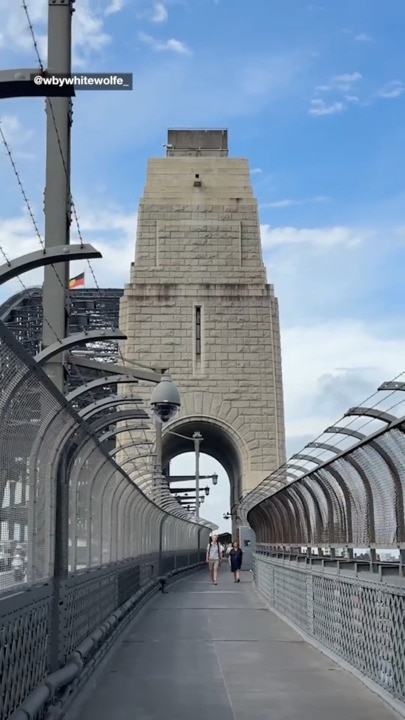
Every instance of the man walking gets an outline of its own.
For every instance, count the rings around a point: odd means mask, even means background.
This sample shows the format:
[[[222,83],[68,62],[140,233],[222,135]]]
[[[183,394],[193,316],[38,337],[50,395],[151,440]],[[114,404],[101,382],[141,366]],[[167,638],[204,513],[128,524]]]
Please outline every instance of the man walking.
[[[221,548],[218,542],[218,537],[213,534],[207,547],[206,562],[208,563],[211,579],[214,585],[217,585],[218,569],[220,565],[222,557],[222,553]]]

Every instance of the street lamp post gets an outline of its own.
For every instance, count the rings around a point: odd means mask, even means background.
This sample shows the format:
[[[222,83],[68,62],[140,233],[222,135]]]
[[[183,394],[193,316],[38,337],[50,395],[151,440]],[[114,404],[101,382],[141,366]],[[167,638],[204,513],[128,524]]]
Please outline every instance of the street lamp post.
[[[195,475],[178,475],[174,476],[170,475],[170,482],[172,483],[188,481],[192,481],[195,480]],[[218,482],[218,475],[215,473],[211,475],[199,475],[200,480],[204,479],[211,479],[214,486],[216,486]],[[170,431],[167,431],[173,434],[175,434]],[[193,438],[186,438],[191,440]]]
[[[193,436],[195,453],[195,468],[196,490],[196,512],[195,512],[197,523],[199,520],[199,507],[200,503],[199,500],[200,490],[199,485],[200,481],[199,474],[200,444],[203,438],[199,432],[194,432]]]
[[[202,435],[198,431],[194,432],[192,437],[178,433],[169,429],[167,432],[175,436],[194,442],[195,462],[195,475],[196,487],[195,491],[196,503],[196,520],[199,521],[199,507],[200,475],[199,471],[200,449],[200,445],[203,440]],[[204,478],[211,477],[214,486],[218,481],[218,475],[214,473],[212,476],[200,476]],[[160,439],[160,454],[161,452],[161,437]],[[162,465],[161,456],[160,458],[160,465]],[[187,476],[185,479],[193,479]]]
[[[195,479],[196,484],[195,491],[195,511],[196,521],[198,522],[200,518],[199,510],[200,500],[200,479],[204,479],[211,478],[214,486],[216,486],[218,482],[218,475],[215,473],[211,475],[206,475],[200,476],[200,445],[203,440],[201,433],[197,431],[193,433],[192,437],[184,435],[168,429],[167,432],[173,435],[186,440],[193,441],[194,445],[195,459],[195,476],[175,477],[176,481],[189,480]],[[157,434],[157,452],[161,469],[162,465],[162,438],[161,427]],[[206,495],[210,494],[208,486],[204,491]]]

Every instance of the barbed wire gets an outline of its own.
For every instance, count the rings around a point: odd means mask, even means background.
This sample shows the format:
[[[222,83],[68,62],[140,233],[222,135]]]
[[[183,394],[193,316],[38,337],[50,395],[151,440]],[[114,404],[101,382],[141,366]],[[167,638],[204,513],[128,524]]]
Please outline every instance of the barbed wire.
[[[26,191],[10,145],[3,131],[0,119],[0,137],[4,146],[15,177],[35,233],[41,247],[45,252],[46,246],[37,223],[31,202]],[[63,150],[53,105],[52,100],[47,98],[47,105],[55,132],[57,145],[68,184],[68,196],[70,200],[70,207],[76,227],[75,231],[78,237],[80,245],[84,246],[83,234],[80,225],[78,212],[70,188],[70,173]],[[41,72],[45,72],[33,24],[31,19],[27,2],[22,0],[22,5],[27,21],[29,30],[35,53]],[[101,299],[103,299],[102,291],[99,284],[93,267],[90,260],[86,258],[87,264],[93,279],[96,289],[99,293]],[[49,328],[59,343],[63,341],[52,326],[47,317],[43,316],[43,321]],[[126,449],[122,449],[128,461],[133,462],[137,460],[137,455],[127,453]],[[0,252],[8,266],[12,264],[4,249],[0,245]],[[82,383],[84,384],[88,381],[83,376],[78,366],[73,366]],[[136,363],[131,363],[123,356],[120,346],[117,345],[119,354],[124,363],[136,366]],[[61,286],[66,290],[53,263],[51,266]],[[19,275],[16,278],[24,291],[28,293],[28,289]],[[172,500],[169,492],[170,503],[179,514],[179,508],[176,502]],[[150,465],[145,460],[145,469],[148,475],[152,472]],[[135,447],[139,436],[135,439],[131,431],[129,436]],[[66,303],[67,316],[71,318],[70,305]],[[67,373],[70,377],[72,368],[65,367]],[[188,517],[189,513],[180,509],[183,516]],[[90,391],[90,398],[95,396]],[[123,406],[126,401],[123,397]],[[146,428],[144,434],[146,440]],[[83,332],[87,331],[83,327]]]
[[[71,191],[70,184],[70,174],[64,154],[53,106],[51,98],[47,98],[47,103],[52,119],[58,147],[62,162],[63,167],[68,184],[68,191],[70,199],[70,205],[76,227],[76,231],[81,247],[83,247],[84,243],[83,235],[80,226],[79,217]],[[28,25],[35,52],[41,71],[44,72],[44,65],[40,54],[34,26],[32,22],[26,0],[22,0],[22,4]],[[94,269],[88,257],[86,261],[97,289],[101,292]]]
[[[58,342],[62,343],[62,339],[58,335],[55,330],[52,326],[47,318],[43,315],[42,317],[43,321],[55,336]],[[12,263],[3,247],[0,244],[0,253],[3,258],[8,266],[11,267]],[[16,278],[25,293],[29,294],[29,290],[22,280],[20,275],[17,275]],[[69,367],[65,366],[65,370],[68,377],[73,377]]]
[[[70,183],[70,174],[64,154],[57,123],[51,98],[47,98],[47,106],[49,109],[60,155],[63,167],[68,184],[68,189],[70,200],[70,206],[76,228],[75,231],[78,237],[81,248],[84,244],[83,235],[79,220],[79,215],[71,192]],[[23,0],[23,7],[27,20],[30,33],[33,43],[34,49],[41,71],[44,72],[44,67],[39,50],[34,27],[29,12],[26,0]],[[95,271],[89,258],[86,258],[86,262],[91,274],[94,283],[101,296],[101,289],[98,282]]]
[[[40,68],[43,73],[44,67],[41,59],[37,42],[33,25],[30,16],[27,4],[25,0],[22,0],[22,6],[25,13],[28,24],[29,29],[33,43],[34,49]]]
[[[15,177],[26,207],[37,238],[43,251],[46,252],[45,244],[38,226],[30,200],[26,191],[13,154],[10,143],[8,141],[3,129],[1,118],[0,121],[0,139],[5,149]],[[47,318],[43,316],[44,321],[54,335],[58,342],[61,343],[61,339]],[[50,266],[53,270],[56,277],[61,287],[65,290],[65,288],[57,271],[53,263]],[[19,275],[17,279],[24,290],[28,290]],[[2,248],[2,254],[5,259],[6,257],[5,252]],[[67,305],[66,310],[68,317],[69,315],[69,308]],[[7,264],[11,265],[11,261],[7,260]]]
[[[20,174],[10,145],[5,135],[0,118],[0,138],[4,146],[19,188],[21,193],[36,235],[43,250],[45,251],[45,244],[43,240],[29,199]],[[81,383],[86,385],[86,379],[78,366],[74,365],[74,372],[65,362],[65,371],[70,378],[73,378],[75,374],[79,377]],[[47,327],[51,330],[58,342],[62,344],[62,340],[49,321],[47,317],[43,313],[43,321]],[[3,247],[0,245],[0,253],[4,259],[7,265],[11,266],[12,263]],[[28,289],[19,274],[16,278],[24,291],[28,293]],[[52,264],[53,269],[61,287],[66,290],[54,265]],[[98,284],[94,271],[90,263],[89,265],[91,270],[100,295],[102,291]],[[128,460],[137,459],[137,454],[130,455],[125,451],[124,453]],[[72,318],[69,304],[67,304],[66,311],[69,318]],[[90,391],[90,399],[95,398],[95,391]],[[145,471],[149,471],[149,467],[144,460]],[[132,434],[129,436],[136,446],[135,439]],[[81,246],[84,244],[82,235],[80,233]],[[84,328],[82,332],[87,332]]]

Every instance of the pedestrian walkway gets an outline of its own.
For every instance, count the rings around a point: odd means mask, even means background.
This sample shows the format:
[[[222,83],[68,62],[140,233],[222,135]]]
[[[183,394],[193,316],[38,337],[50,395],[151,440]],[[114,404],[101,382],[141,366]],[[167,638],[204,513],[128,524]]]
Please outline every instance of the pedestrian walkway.
[[[210,584],[207,572],[201,572],[179,581],[167,594],[157,596],[132,623],[122,641],[100,676],[89,681],[86,691],[87,696],[75,720],[206,720],[316,720],[394,720],[399,717],[359,681],[308,644],[285,623],[269,610],[253,588],[250,573],[241,573],[241,584],[234,584],[228,569],[223,567],[217,587]]]

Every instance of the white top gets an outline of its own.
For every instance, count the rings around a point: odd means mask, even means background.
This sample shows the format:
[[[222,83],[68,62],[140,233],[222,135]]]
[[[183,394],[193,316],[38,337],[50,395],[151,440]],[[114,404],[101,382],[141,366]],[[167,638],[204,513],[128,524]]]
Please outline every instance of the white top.
[[[207,548],[208,558],[210,560],[219,560],[220,558],[221,546],[217,543],[211,543],[213,544],[208,544]]]

